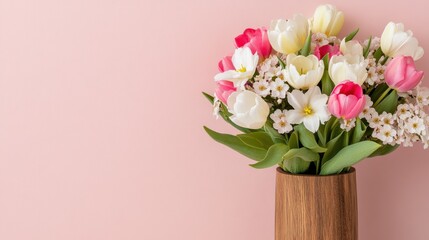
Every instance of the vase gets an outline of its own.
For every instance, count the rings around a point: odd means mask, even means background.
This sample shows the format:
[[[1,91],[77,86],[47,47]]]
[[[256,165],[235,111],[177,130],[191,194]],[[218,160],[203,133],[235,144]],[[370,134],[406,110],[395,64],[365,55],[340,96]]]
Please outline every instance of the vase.
[[[341,174],[324,176],[314,175],[301,175],[288,173],[277,167],[276,180],[275,217],[275,240],[358,240],[358,221],[357,202],[356,179],[356,172],[354,168],[350,168],[349,172]]]

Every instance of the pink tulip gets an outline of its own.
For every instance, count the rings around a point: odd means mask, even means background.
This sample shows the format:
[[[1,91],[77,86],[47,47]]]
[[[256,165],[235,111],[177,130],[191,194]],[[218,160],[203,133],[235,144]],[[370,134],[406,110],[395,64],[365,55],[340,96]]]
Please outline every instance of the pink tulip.
[[[392,59],[387,66],[384,74],[386,83],[392,88],[400,92],[406,92],[415,88],[421,81],[424,75],[423,71],[417,71],[415,65],[413,58],[410,56],[400,56]]]
[[[352,119],[357,117],[363,110],[365,106],[366,102],[365,96],[363,94],[363,90],[360,85],[348,80],[342,82],[335,87],[332,92],[328,102],[328,108],[331,113],[338,118],[342,118],[346,120]]]
[[[217,85],[218,84],[216,91],[215,89],[215,94],[217,98],[225,104],[227,104],[228,97],[234,92],[237,90],[232,82],[224,80],[219,80],[221,81],[217,81]]]
[[[265,58],[269,56],[272,50],[272,48],[268,38],[267,30],[265,28],[261,28],[255,29],[248,28],[240,35],[235,38],[235,43],[237,48],[244,47],[249,47],[254,55],[256,51],[257,52],[259,56]]]
[[[235,68],[232,62],[232,58],[231,56],[227,56],[225,57],[219,61],[218,66],[220,71],[223,72],[230,70],[235,70]]]
[[[339,55],[340,55],[340,47],[337,45],[332,46],[328,44],[323,46],[316,45],[316,47],[314,51],[314,55],[320,60],[327,54],[329,54],[329,60],[332,56]]]

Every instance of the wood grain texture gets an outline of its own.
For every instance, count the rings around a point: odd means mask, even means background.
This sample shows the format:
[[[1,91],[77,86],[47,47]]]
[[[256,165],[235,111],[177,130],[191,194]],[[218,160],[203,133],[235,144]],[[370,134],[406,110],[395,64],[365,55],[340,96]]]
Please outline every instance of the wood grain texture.
[[[276,178],[275,229],[275,240],[358,240],[358,218],[357,203],[356,180],[356,172],[354,168],[351,168],[350,172],[345,174],[325,176],[299,175],[289,174],[278,168]]]

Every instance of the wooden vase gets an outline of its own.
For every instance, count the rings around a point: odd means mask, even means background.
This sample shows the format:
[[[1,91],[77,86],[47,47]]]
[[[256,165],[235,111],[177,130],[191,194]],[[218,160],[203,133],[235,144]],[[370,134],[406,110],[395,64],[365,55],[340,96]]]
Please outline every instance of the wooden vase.
[[[284,172],[282,169],[278,168],[276,178],[275,222],[275,240],[358,240],[358,219],[357,202],[356,179],[356,171],[352,167],[349,172],[344,174],[324,176],[304,175],[297,175]]]

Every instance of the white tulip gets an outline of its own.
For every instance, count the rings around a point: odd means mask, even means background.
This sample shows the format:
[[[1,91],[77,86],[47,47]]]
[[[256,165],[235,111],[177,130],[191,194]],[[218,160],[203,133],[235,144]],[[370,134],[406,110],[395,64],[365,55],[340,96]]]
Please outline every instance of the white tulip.
[[[323,60],[319,60],[316,56],[310,55],[306,57],[301,55],[289,54],[286,60],[286,67],[283,71],[283,75],[285,76],[285,80],[293,87],[297,89],[302,89],[306,90],[313,86],[316,86],[320,81],[323,75],[324,69],[324,65]]]
[[[396,24],[390,21],[386,26],[382,34],[381,39],[380,45],[382,50],[384,54],[390,57],[394,57],[403,55],[406,56],[411,56],[414,60],[418,60],[423,56],[424,52],[423,48],[419,46],[418,41],[413,35],[412,31],[409,30],[407,31],[404,30],[404,25],[401,23]]]
[[[335,7],[329,4],[325,4],[327,5],[322,5],[318,7],[315,11],[313,18],[312,25],[312,31],[316,33],[317,32],[326,34],[328,36],[336,36],[340,31],[344,23],[344,15],[342,11],[338,11]]]
[[[285,20],[281,19],[270,22],[272,23],[268,32],[268,36],[272,47],[278,52],[285,54],[295,53],[301,49],[304,45],[309,32],[309,27],[308,20],[304,16],[300,15],[296,15],[290,20]]]
[[[344,38],[341,42],[340,46],[340,50],[343,55],[357,57],[360,59],[357,61],[362,61],[364,60],[363,53],[363,48],[361,44],[356,40],[353,40],[346,42]]]
[[[345,80],[349,80],[354,82],[360,85],[362,85],[366,79],[368,74],[366,69],[367,65],[364,61],[360,62],[353,62],[349,60],[346,56],[333,56],[330,61],[329,66],[329,74],[332,80],[336,85],[340,83]]]
[[[243,91],[239,91],[232,93],[229,97],[227,101],[228,110],[232,115],[230,118],[232,122],[242,127],[252,129],[258,129],[264,126],[265,123],[270,112],[270,107],[260,96],[253,92],[247,90]]]
[[[233,82],[235,87],[242,89],[244,89],[244,86],[248,79],[252,78],[256,70],[257,65],[259,60],[258,53],[252,54],[251,50],[247,47],[242,48],[237,48],[234,53],[231,60],[235,69],[236,70],[228,70],[224,72],[218,73],[215,77],[215,81],[223,80],[227,80]]]
[[[344,55],[334,56],[330,59],[329,66],[329,73],[330,77],[335,84],[336,85],[340,83],[345,80],[349,80],[354,82],[362,86],[368,75],[366,67],[368,66],[363,56],[363,48],[359,42],[354,40],[346,42],[343,40],[340,45],[340,49],[343,54]]]

